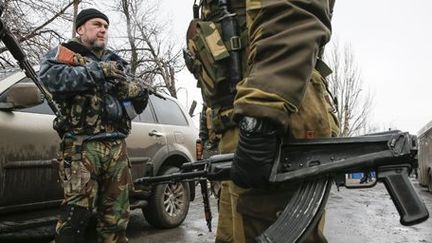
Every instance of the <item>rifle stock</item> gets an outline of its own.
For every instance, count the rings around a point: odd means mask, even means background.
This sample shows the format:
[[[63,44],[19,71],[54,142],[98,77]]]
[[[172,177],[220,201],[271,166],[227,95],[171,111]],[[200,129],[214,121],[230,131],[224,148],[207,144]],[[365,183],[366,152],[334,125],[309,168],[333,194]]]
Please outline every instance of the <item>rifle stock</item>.
[[[348,138],[334,138],[303,140],[286,140],[281,143],[278,149],[278,155],[275,161],[269,180],[273,183],[279,183],[302,182],[302,185],[276,222],[256,239],[260,242],[296,242],[304,238],[320,216],[327,200],[329,188],[329,179],[349,173],[367,170],[374,170],[377,174],[377,182],[383,182],[400,215],[400,222],[404,225],[412,225],[425,221],[429,216],[427,209],[415,191],[408,178],[409,171],[417,165],[417,140],[415,136],[399,131],[390,132],[380,133]],[[180,172],[170,175],[139,178],[134,183],[147,185],[206,179],[220,181],[229,179],[231,165],[235,154],[214,155],[207,159],[183,164]],[[305,213],[300,221],[293,215],[293,211]],[[306,208],[312,205],[310,201],[314,201],[314,208]],[[285,224],[289,221],[297,224]]]

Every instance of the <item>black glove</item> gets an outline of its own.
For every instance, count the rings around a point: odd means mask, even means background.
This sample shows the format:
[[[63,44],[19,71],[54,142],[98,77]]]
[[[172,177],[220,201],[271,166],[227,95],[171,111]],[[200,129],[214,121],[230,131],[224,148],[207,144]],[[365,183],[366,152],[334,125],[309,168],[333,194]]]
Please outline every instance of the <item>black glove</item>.
[[[235,154],[233,164],[231,170],[231,177],[236,185],[246,188],[265,188],[269,183],[269,177],[271,172],[279,141],[277,126],[271,121],[267,119],[248,117],[244,117],[239,121],[240,135],[239,140]]]
[[[142,89],[140,95],[132,99],[132,104],[133,104],[135,109],[138,114],[142,113],[147,106],[149,97],[149,93],[147,89]]]

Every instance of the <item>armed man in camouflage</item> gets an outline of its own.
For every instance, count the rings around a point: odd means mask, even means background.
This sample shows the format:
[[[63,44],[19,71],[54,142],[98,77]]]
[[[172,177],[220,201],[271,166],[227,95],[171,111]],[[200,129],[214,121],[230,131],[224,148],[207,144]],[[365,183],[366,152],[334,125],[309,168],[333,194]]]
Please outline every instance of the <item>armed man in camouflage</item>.
[[[338,122],[333,113],[334,109],[325,78],[331,71],[320,59],[324,45],[329,41],[331,29],[330,21],[334,0],[203,0],[195,7],[194,16],[187,33],[187,49],[185,56],[187,67],[194,74],[206,103],[212,110],[213,127],[222,135],[219,146],[221,153],[236,152],[231,174],[232,181],[222,183],[218,227],[215,242],[254,242],[256,237],[275,221],[278,215],[289,201],[297,188],[296,184],[280,186],[269,185],[268,181],[276,151],[277,145],[282,137],[311,138],[338,136]],[[325,216],[306,238],[304,242],[327,242],[322,233]],[[201,15],[196,14],[201,8]]]
[[[128,64],[117,55],[106,49],[109,20],[106,15],[95,9],[84,9],[77,15],[76,22],[77,37],[53,49],[42,59],[39,76],[59,106],[62,116],[55,119],[54,126],[62,139],[61,145],[59,172],[64,192],[64,200],[61,206],[59,219],[56,228],[56,242],[84,242],[84,233],[93,209],[97,209],[97,224],[98,242],[127,242],[126,231],[129,218],[129,190],[132,186],[132,181],[125,140],[130,130],[133,117],[143,111],[146,106],[148,98],[148,91],[137,82],[129,82],[124,75]]]

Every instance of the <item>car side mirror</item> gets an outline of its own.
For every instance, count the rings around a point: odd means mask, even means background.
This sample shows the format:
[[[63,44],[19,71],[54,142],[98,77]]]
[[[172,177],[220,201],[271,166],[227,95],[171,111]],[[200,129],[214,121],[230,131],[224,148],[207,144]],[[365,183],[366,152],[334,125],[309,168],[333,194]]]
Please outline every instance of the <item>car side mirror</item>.
[[[0,109],[6,110],[10,110],[26,108],[32,107],[43,103],[43,96],[41,92],[38,88],[34,83],[17,83],[6,91],[3,95],[0,96]]]

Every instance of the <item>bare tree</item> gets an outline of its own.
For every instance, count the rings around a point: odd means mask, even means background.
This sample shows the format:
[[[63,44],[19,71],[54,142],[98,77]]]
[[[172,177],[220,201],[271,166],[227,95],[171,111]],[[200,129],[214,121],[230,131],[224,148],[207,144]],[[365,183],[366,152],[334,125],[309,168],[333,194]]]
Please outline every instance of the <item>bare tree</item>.
[[[81,2],[81,0],[73,0],[73,13],[72,20],[75,20],[77,16],[78,12],[79,5]],[[75,21],[71,21],[73,22],[72,31],[71,39],[72,37],[73,39],[76,35],[76,30],[75,32],[76,26]]]
[[[161,87],[166,88],[171,96],[177,97],[176,88],[176,74],[184,68],[181,59],[181,53],[180,48],[176,48],[162,30],[166,29],[166,24],[158,18],[159,12],[158,13],[159,1],[127,0],[122,0],[121,5],[119,9],[126,21],[127,43],[124,43],[116,50],[130,59],[131,67],[131,72],[136,76],[143,79],[157,87]]]
[[[27,54],[31,62],[37,63],[42,55],[49,49],[63,40],[64,35],[62,26],[64,26],[66,22],[70,21],[70,17],[66,12],[73,3],[66,0],[37,1],[33,0],[6,0],[4,3],[4,12],[2,18],[5,23],[21,44],[24,50]],[[0,43],[0,67],[14,66],[16,65],[4,45]]]
[[[354,53],[349,45],[347,45],[340,47],[338,42],[332,42],[328,49],[326,51],[325,59],[333,71],[333,73],[328,77],[329,87],[331,92],[335,97],[337,101],[338,111],[337,115],[340,122],[341,135],[346,137],[366,133],[372,127],[369,122],[373,102],[373,98],[371,94],[363,89],[363,82],[360,71],[355,61]]]
[[[118,31],[111,31],[114,41],[114,49],[126,59],[130,60],[132,75],[145,80],[154,86],[166,89],[172,97],[177,97],[176,88],[176,74],[184,68],[181,56],[181,49],[176,46],[165,32],[166,22],[159,17],[158,8],[160,4],[158,0],[120,0],[110,7],[122,16],[125,21],[126,29],[125,32],[122,24]],[[24,49],[33,63],[37,63],[42,55],[46,53],[49,49],[64,41],[68,31],[64,27],[69,25],[76,16],[81,2],[84,7],[89,5],[88,1],[78,0],[49,0],[45,1],[25,0],[5,0],[6,9],[3,18]],[[0,45],[0,66],[6,67],[15,65],[5,47]],[[73,25],[72,36],[75,36],[75,29]]]

